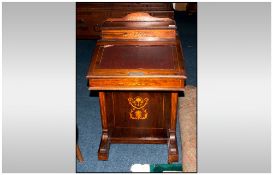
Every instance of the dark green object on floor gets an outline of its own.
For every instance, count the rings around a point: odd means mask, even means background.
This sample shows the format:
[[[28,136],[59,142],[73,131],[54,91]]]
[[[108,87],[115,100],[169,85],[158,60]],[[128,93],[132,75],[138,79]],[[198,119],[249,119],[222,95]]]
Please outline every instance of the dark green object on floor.
[[[150,167],[150,172],[156,173],[169,172],[182,172],[182,164],[151,164]]]

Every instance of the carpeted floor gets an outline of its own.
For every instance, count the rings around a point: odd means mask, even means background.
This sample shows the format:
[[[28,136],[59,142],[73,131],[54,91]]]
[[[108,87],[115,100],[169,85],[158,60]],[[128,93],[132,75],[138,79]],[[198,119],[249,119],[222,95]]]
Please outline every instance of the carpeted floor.
[[[197,163],[196,144],[197,140],[196,136],[196,109],[197,105],[196,100],[197,88],[194,86],[189,85],[185,87],[185,91],[184,92],[185,96],[179,98],[179,102],[178,106],[179,106],[178,112],[179,116],[180,130],[182,141],[182,156],[183,172],[196,172],[197,170]]]
[[[167,162],[167,145],[149,144],[138,145],[134,144],[114,144],[110,146],[109,161],[98,161],[97,156],[97,152],[99,145],[101,133],[100,113],[98,96],[96,92],[90,93],[87,88],[87,82],[85,77],[87,72],[91,57],[96,41],[92,40],[77,40],[76,47],[76,59],[77,64],[76,71],[76,76],[77,80],[76,87],[77,90],[76,95],[76,104],[77,124],[79,131],[78,136],[79,134],[78,142],[85,161],[82,163],[77,162],[76,166],[77,172],[130,172],[130,168],[132,164],[163,164]],[[186,68],[188,78],[186,84],[196,86],[197,82],[196,79],[197,33],[197,25],[196,16],[187,17],[185,13],[181,13],[176,12],[175,17],[178,29],[182,42]],[[179,162],[181,163],[182,158],[181,149],[181,140],[178,136]],[[180,136],[179,122],[177,122],[177,135]]]

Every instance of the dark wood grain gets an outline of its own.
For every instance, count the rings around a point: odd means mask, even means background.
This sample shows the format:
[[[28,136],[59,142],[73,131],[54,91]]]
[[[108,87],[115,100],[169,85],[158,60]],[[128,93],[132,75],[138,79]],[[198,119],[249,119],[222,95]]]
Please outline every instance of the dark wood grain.
[[[111,18],[116,18],[123,17],[128,14],[135,12],[146,12],[155,17],[167,17],[173,19],[174,15],[172,5],[171,3],[90,3],[76,2],[76,33],[77,39],[96,39],[100,38],[101,34],[101,28],[102,24],[106,19]]]
[[[170,108],[170,93],[166,92],[161,92],[125,91],[116,91],[118,92],[107,91],[105,94],[106,102],[105,100],[106,110],[109,111],[107,118],[109,126],[110,135],[109,135],[111,143],[168,143],[167,134],[169,124]],[[129,98],[134,98],[136,97],[141,97],[149,99],[149,101],[145,109],[147,113],[147,119],[131,119],[130,115],[132,107],[128,101]]]
[[[107,78],[103,79],[101,78],[95,79],[90,79],[89,82],[89,90],[141,90],[139,91],[148,90],[169,91],[183,91],[184,81],[178,78],[177,79],[171,78],[163,78],[165,77],[159,78],[149,78],[137,77],[133,78],[131,77],[129,78]]]
[[[177,113],[177,109],[178,93],[176,92],[171,92],[171,105],[170,122],[169,132],[168,149],[168,161],[169,163],[173,162],[177,162],[178,160],[178,151],[176,137],[176,125]]]
[[[108,158],[110,144],[109,141],[109,135],[108,131],[107,116],[106,110],[105,97],[105,93],[103,92],[99,92],[100,107],[101,115],[102,131],[102,135],[100,144],[98,152],[98,159],[101,160],[107,160]]]

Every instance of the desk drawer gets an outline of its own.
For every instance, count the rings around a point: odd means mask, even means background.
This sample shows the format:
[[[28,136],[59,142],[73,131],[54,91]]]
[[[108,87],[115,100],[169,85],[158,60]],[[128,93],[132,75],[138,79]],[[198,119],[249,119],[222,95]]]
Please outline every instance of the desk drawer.
[[[146,90],[159,90],[168,91],[172,90],[177,91],[183,91],[184,85],[184,81],[180,79],[171,79],[165,78],[167,79],[161,78],[127,78],[129,79],[121,78],[113,78],[109,79],[105,78],[107,79],[89,79],[89,90]]]

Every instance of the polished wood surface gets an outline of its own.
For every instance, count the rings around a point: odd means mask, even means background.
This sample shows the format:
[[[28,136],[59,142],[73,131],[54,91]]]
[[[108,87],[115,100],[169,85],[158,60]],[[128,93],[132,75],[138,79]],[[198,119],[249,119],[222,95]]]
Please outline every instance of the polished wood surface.
[[[108,30],[102,31],[102,38],[109,39],[109,40],[114,39],[139,39],[140,37],[144,40],[147,39],[152,40],[156,40],[157,38],[161,38],[168,39],[172,38],[175,36],[175,32],[172,30],[163,30],[165,31],[159,30],[152,30],[154,31],[148,30],[129,30],[124,29],[122,30]]]
[[[149,13],[142,12],[138,12],[136,13],[132,13],[128,14],[125,16],[121,18],[109,18],[105,21],[108,22],[114,22],[118,21],[125,22],[129,22],[133,21],[134,22],[139,21],[143,22],[144,21],[161,21],[159,22],[166,21],[173,21],[169,18],[162,18],[154,17],[148,14]]]
[[[163,17],[174,18],[173,8],[171,3],[96,3],[76,2],[76,29],[77,27],[76,33],[77,39],[97,39],[101,37],[101,28],[104,21],[109,18],[114,18],[123,17],[128,14],[135,12],[146,12],[153,16],[159,17]]]
[[[98,79],[90,79],[89,82],[89,90],[147,90],[168,91],[183,91],[184,89],[184,81],[177,79],[163,78],[137,78],[139,77],[133,78],[134,77],[126,78],[112,78],[108,77],[110,78]]]
[[[99,92],[100,108],[101,115],[102,131],[102,135],[100,144],[98,152],[98,159],[101,160],[107,160],[108,158],[109,148],[110,144],[109,140],[108,127],[107,117],[106,108],[105,100],[106,100],[105,96],[105,92],[101,92],[103,91]]]
[[[118,34],[126,28],[131,31],[138,30],[140,34],[135,37],[118,37],[114,34],[109,37],[102,35],[102,39],[98,41],[92,59],[87,75],[89,90],[99,90],[99,95],[101,112],[102,128],[102,135],[98,153],[98,160],[107,160],[111,143],[168,144],[168,162],[170,163],[178,161],[178,153],[176,137],[176,121],[178,92],[184,90],[184,83],[186,76],[184,67],[182,50],[179,38],[176,31],[175,21],[169,19],[152,17],[147,13],[140,13],[134,13],[121,18],[110,19],[104,22],[102,28],[102,32],[110,30],[114,33]],[[145,34],[146,30],[150,32],[149,36],[157,36],[151,40]],[[169,38],[164,37],[167,30],[173,33]],[[170,25],[166,25],[166,20]]]
[[[169,126],[170,100],[170,94],[166,92],[159,92],[137,91],[121,91],[113,92],[109,91],[111,92],[106,92],[106,107],[109,112],[107,116],[109,127],[110,139],[111,143],[167,143],[167,131]],[[137,102],[145,101],[146,98],[146,104],[143,103],[138,106]],[[139,110],[140,112],[138,116],[133,112]]]

